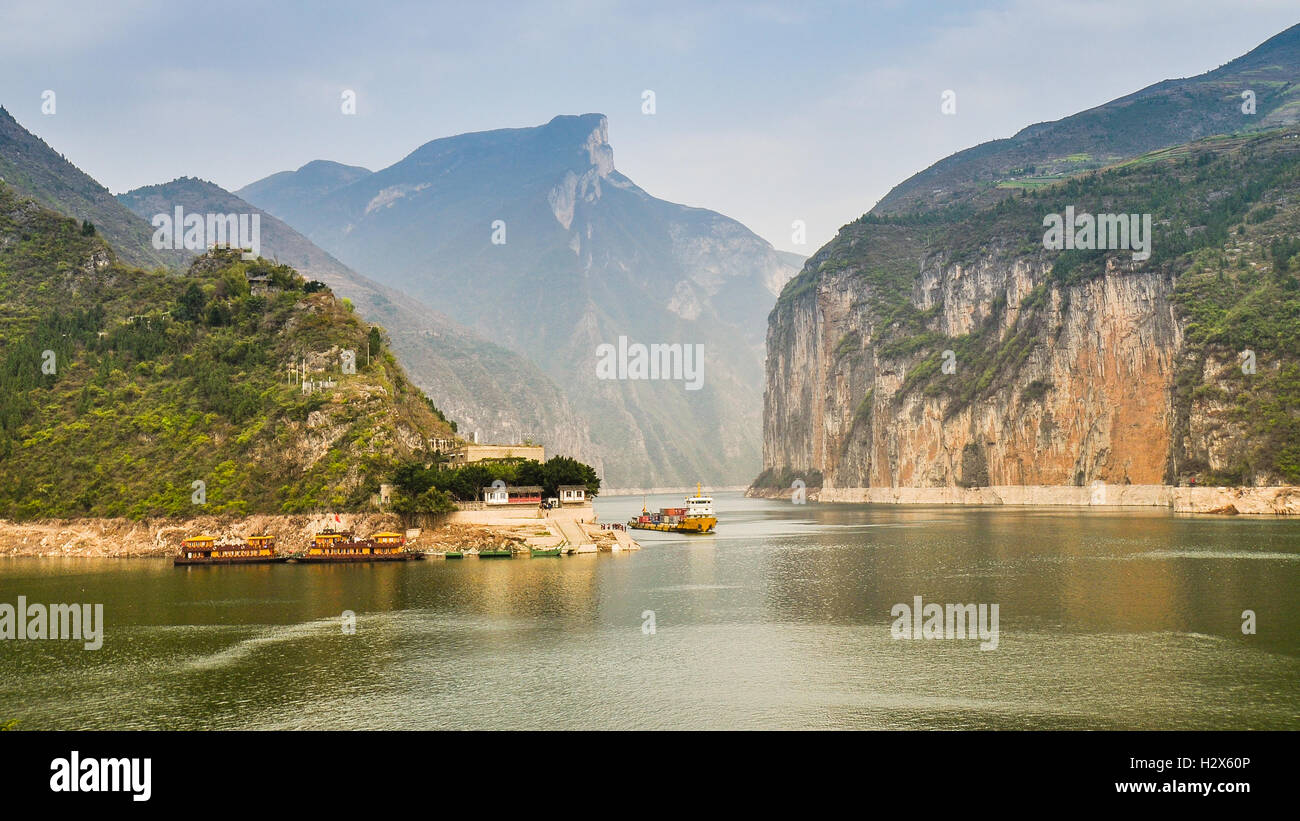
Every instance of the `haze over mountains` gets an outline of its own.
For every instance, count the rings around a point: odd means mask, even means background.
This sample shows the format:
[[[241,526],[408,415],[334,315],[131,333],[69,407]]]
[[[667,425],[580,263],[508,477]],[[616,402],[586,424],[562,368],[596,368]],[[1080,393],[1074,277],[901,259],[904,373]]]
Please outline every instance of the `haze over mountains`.
[[[189,213],[261,213],[263,256],[287,263],[353,301],[364,320],[383,326],[411,377],[460,428],[461,435],[501,441],[535,440],[596,466],[610,488],[741,484],[758,469],[763,323],[777,293],[803,259],[773,248],[742,225],[715,212],[656,200],[614,169],[603,115],[563,116],[536,128],[498,130],[435,140],[380,172],[320,160],[267,178],[234,193],[189,177],[113,196],[4,113],[0,118],[0,165],[17,191],[78,220],[89,220],[128,263],[184,269],[193,253],[153,249],[150,217],[182,207]],[[598,347],[628,343],[704,346],[701,389],[689,391],[687,379],[601,380],[596,373]]]
[[[556,386],[533,364],[403,294],[389,290],[343,265],[288,226],[215,185],[190,178],[115,196],[0,109],[0,175],[16,192],[69,217],[90,222],[125,263],[185,271],[195,254],[187,250],[155,250],[151,241],[154,230],[148,219],[181,206],[191,213],[262,213],[262,254],[296,266],[308,277],[320,280],[354,301],[363,319],[387,328],[395,351],[409,366],[414,380],[453,421],[459,420],[467,436],[478,430],[485,438],[512,439],[530,433],[547,442],[554,451],[597,461],[584,424]]]
[[[145,187],[119,195],[118,199],[145,220],[180,206],[188,213],[261,213],[262,256],[291,265],[308,277],[322,281],[341,296],[351,299],[364,320],[385,327],[392,345],[416,385],[426,392],[467,438],[476,431],[486,439],[513,441],[528,433],[547,443],[553,451],[600,465],[584,424],[555,385],[532,363],[464,327],[407,294],[387,288],[350,269],[282,221],[212,183],[192,178],[183,178],[164,184]]]
[[[609,487],[681,486],[700,480],[722,485],[746,482],[759,464],[758,414],[762,380],[762,327],[775,295],[795,269],[793,255],[779,253],[739,223],[707,210],[656,200],[615,169],[606,118],[598,114],[557,117],[543,126],[466,134],[428,142],[394,165],[378,172],[321,161],[253,183],[235,193],[287,222],[349,266],[432,305],[533,362],[558,383],[588,424]],[[704,345],[704,387],[690,392],[680,380],[600,380],[596,373],[598,345],[617,344],[621,336],[630,343]]]

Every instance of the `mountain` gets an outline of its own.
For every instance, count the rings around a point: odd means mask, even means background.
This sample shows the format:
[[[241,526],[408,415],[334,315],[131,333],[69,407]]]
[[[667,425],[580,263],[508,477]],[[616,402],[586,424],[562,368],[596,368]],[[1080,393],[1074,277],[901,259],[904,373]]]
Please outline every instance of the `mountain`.
[[[0,288],[5,306],[0,335],[0,517],[19,519],[84,516],[146,517],[200,513],[284,513],[361,509],[400,463],[428,454],[431,439],[452,438],[453,432],[384,347],[355,359],[355,373],[345,367],[348,351],[365,352],[370,330],[344,301],[285,266],[260,259],[244,262],[237,252],[216,250],[196,259],[184,276],[122,264],[102,237],[0,184]],[[318,389],[306,393],[289,370],[295,365]]]
[[[915,177],[821,248],[786,286],[768,322],[763,470],[754,488],[778,493],[795,476],[825,487],[822,499],[878,499],[880,489],[969,487],[1197,484],[1276,485],[1300,482],[1300,128],[1217,135],[1128,157],[1140,144],[1124,126],[1145,104],[1159,142],[1174,138],[1173,122],[1199,133],[1214,126],[1200,107],[1221,89],[1180,81],[1158,98],[1149,90],[1034,131],[1046,140],[1091,129],[1094,155],[1121,159],[1106,166],[988,196],[988,175],[969,164],[984,155],[995,170],[1014,146],[963,153],[939,163],[950,205],[926,210],[896,207],[914,197]],[[1252,76],[1264,119],[1293,122],[1298,41],[1295,27],[1207,77]],[[1049,233],[1070,218],[1080,233],[1078,246],[1068,250]],[[1055,155],[1082,145],[1058,143],[1041,151]],[[1117,233],[1119,215],[1127,215],[1128,238]],[[1091,249],[1104,224],[1109,242]],[[1221,127],[1238,131],[1231,117]]]
[[[1211,135],[1268,130],[1300,123],[1300,23],[1270,39],[1247,54],[1216,69],[1191,78],[1166,80],[1121,98],[1055,122],[1034,124],[1007,139],[992,141],[954,154],[896,186],[872,211],[884,215],[933,210],[961,203],[988,204],[1023,188],[1041,186],[1082,171],[1091,170],[1164,147],[1188,143]],[[1254,113],[1244,112],[1246,90],[1253,92]]]
[[[30,197],[46,207],[73,218],[92,222],[99,233],[111,243],[122,260],[141,267],[181,267],[192,256],[184,252],[155,250],[151,243],[153,228],[122,205],[106,189],[16,122],[4,108],[0,106],[0,179],[21,196]]]
[[[293,172],[280,172],[244,187],[239,193],[250,202],[254,201],[271,213],[303,215],[310,212],[316,201],[333,191],[374,173],[362,167],[345,165],[330,161],[318,160],[310,162]]]
[[[424,390],[467,438],[477,432],[485,440],[514,442],[530,435],[551,453],[570,455],[600,467],[586,430],[588,424],[574,411],[556,385],[528,360],[491,342],[408,295],[383,286],[348,268],[281,220],[212,183],[186,177],[168,183],[141,188],[119,195],[119,201],[145,220],[156,214],[171,214],[178,205],[188,213],[261,214],[261,251],[263,256],[293,266],[305,276],[325,283],[337,294],[351,300],[364,320],[384,326],[393,348],[414,383]],[[301,170],[313,191],[321,183],[323,167],[346,179],[355,179],[362,169],[315,162]],[[302,190],[291,183],[284,190]]]
[[[789,258],[733,220],[716,213],[657,200],[615,169],[606,118],[598,114],[557,117],[543,126],[472,133],[431,141],[390,167],[348,181],[338,167],[316,163],[254,183],[236,193],[281,218],[348,265],[423,300],[538,365],[591,424],[591,434],[609,487],[682,486],[702,480],[717,484],[743,483],[758,467],[763,322],[781,285],[796,270]],[[681,345],[681,379],[599,379],[596,368],[616,350],[626,376],[641,375],[631,361],[640,345]],[[692,386],[686,354],[699,351],[703,345],[703,379]]]

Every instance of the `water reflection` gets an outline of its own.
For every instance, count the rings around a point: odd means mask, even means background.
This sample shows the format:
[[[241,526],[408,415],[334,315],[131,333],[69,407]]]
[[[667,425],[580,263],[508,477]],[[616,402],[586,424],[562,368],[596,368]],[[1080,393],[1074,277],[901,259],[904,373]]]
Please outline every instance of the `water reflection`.
[[[1134,727],[1300,727],[1300,522],[1174,516],[1161,511],[794,505],[718,494],[721,523],[714,536],[637,533],[645,549],[631,554],[329,566],[268,565],[174,568],[162,560],[0,559],[0,601],[104,602],[106,626],[104,649],[89,653],[72,641],[0,642],[0,719],[20,718],[25,728],[430,727]],[[998,603],[1001,612],[999,649],[981,652],[976,641],[892,640],[890,608],[918,596],[932,603]],[[603,520],[622,520],[641,508],[639,498],[599,500]],[[1242,610],[1258,614],[1258,634],[1241,634]],[[340,629],[344,610],[358,615],[355,635]],[[644,610],[655,611],[656,633],[641,631]]]

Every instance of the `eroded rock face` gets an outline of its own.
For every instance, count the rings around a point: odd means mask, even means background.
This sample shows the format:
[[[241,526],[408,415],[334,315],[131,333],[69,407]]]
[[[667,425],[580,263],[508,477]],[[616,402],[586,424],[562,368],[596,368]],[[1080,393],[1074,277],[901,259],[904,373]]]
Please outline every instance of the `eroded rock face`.
[[[813,288],[777,306],[769,326],[764,425],[764,465],[820,469],[828,487],[964,487],[979,485],[1161,484],[1167,477],[1173,425],[1172,389],[1184,333],[1172,302],[1173,277],[1112,264],[1103,275],[1070,287],[1049,287],[1033,324],[1022,317],[1022,301],[1047,279],[1050,263],[1037,259],[1007,260],[995,251],[968,265],[923,267],[915,277],[911,303],[931,316],[931,326],[948,337],[969,334],[987,320],[997,323],[998,342],[1007,343],[1018,333],[1035,333],[1035,343],[1002,386],[956,410],[948,397],[914,389],[900,393],[915,358],[883,353],[871,306],[870,286],[850,268],[822,277]],[[953,354],[953,371],[973,366]]]

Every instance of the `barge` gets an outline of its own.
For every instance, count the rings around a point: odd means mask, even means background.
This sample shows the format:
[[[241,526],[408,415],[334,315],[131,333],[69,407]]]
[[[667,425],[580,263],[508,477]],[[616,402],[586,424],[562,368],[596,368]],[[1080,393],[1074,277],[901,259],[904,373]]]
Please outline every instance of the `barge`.
[[[352,531],[326,529],[316,534],[310,547],[303,553],[295,556],[296,561],[306,563],[341,563],[419,560],[425,558],[423,553],[406,549],[404,535],[392,532],[380,532],[363,539],[356,538]]]
[[[636,529],[695,534],[706,534],[712,532],[717,523],[717,519],[714,513],[712,498],[701,493],[699,484],[695,496],[685,498],[686,507],[672,508],[662,508],[657,512],[651,514],[644,506],[640,516],[634,517],[627,522],[627,527]]]
[[[219,541],[207,533],[182,540],[180,553],[174,559],[174,566],[250,564],[286,562],[289,557],[276,555],[275,550],[275,537],[268,535],[257,535],[248,537],[246,541],[227,542]]]

